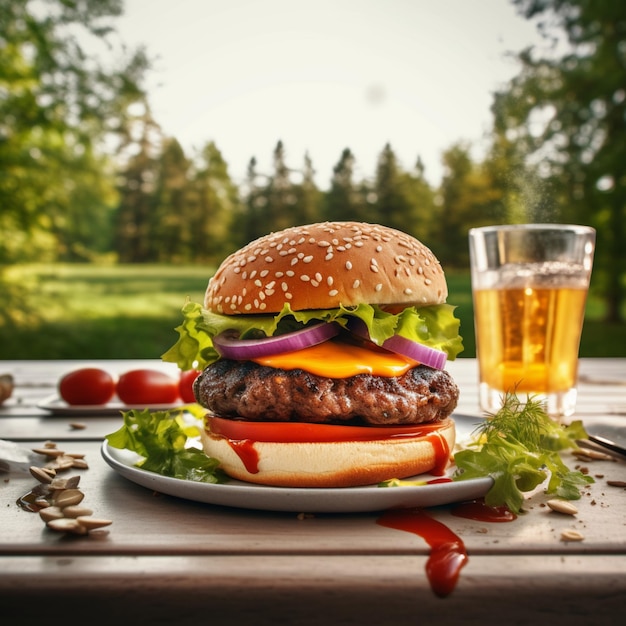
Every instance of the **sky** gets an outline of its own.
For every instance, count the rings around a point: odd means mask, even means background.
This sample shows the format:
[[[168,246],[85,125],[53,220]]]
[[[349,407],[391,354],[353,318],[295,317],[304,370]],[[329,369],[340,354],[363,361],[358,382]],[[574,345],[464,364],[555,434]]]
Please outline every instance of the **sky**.
[[[472,143],[475,158],[481,156],[492,121],[490,109],[494,92],[517,74],[520,68],[510,54],[540,41],[535,25],[519,16],[509,0],[125,0],[125,13],[116,26],[123,41],[130,46],[144,45],[155,63],[147,84],[153,115],[167,135],[177,138],[189,156],[213,140],[229,165],[229,173],[236,182],[242,182],[251,157],[256,158],[259,173],[272,174],[272,154],[279,139],[283,142],[288,167],[299,170],[307,152],[312,160],[318,186],[327,188],[334,168],[346,146],[356,155],[356,180],[373,177],[379,152],[389,143],[405,169],[412,169],[419,156],[424,164],[426,177],[436,185],[442,176],[441,153],[459,140]]]

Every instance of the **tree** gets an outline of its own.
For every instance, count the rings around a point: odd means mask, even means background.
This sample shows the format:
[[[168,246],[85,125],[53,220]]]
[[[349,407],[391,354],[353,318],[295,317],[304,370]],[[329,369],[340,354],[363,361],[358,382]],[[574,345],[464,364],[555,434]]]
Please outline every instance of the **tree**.
[[[367,212],[367,206],[364,198],[354,179],[354,172],[356,159],[349,148],[345,148],[342,152],[340,159],[334,167],[330,187],[325,196],[324,211],[324,219],[332,221],[343,221],[347,220],[358,221],[370,221],[370,217]]]
[[[157,162],[157,177],[154,192],[153,210],[149,213],[149,260],[159,262],[177,262],[190,260],[190,231],[188,221],[188,210],[190,190],[190,162],[178,141],[174,139],[168,139]]]
[[[121,148],[121,153],[126,155],[126,163],[118,174],[119,200],[115,216],[115,238],[114,248],[120,261],[126,263],[147,262],[153,260],[150,240],[153,214],[156,202],[155,191],[159,176],[159,159],[164,139],[160,128],[153,118],[149,106],[139,108],[128,133],[125,135]]]
[[[424,226],[429,220],[428,210],[434,207],[434,198],[427,199],[425,207],[421,203],[425,189],[424,181],[419,172],[415,178],[403,170],[390,144],[386,144],[379,157],[372,191],[374,196],[374,221],[425,239],[427,234],[424,230]]]
[[[606,299],[608,321],[624,322],[623,306],[626,299],[624,279],[626,275],[626,176],[623,165],[626,160],[626,63],[624,52],[626,45],[626,3],[607,0],[512,0],[527,19],[540,19],[539,29],[555,43],[552,51],[539,56],[531,48],[520,55],[522,70],[504,91],[497,94],[495,105],[496,122],[506,128],[512,137],[525,146],[528,154],[539,166],[539,172],[552,188],[560,209],[557,219],[590,224],[598,230],[594,275]],[[564,33],[567,39],[564,53],[556,45]]]
[[[104,138],[123,129],[128,105],[142,96],[141,79],[148,65],[143,51],[135,52],[120,68],[109,70],[98,55],[89,51],[95,46],[109,41],[113,30],[111,19],[121,14],[121,0],[25,0],[0,3],[0,224],[6,241],[20,240],[20,249],[0,243],[0,261],[10,263],[28,256],[41,259],[44,253],[53,259],[59,250],[70,258],[83,254],[82,250],[101,243],[85,231],[85,224],[92,223],[94,233],[108,219],[114,203],[112,168],[102,155]]]
[[[466,268],[469,264],[469,254],[467,236],[470,228],[494,223],[494,206],[500,199],[498,191],[484,164],[473,162],[468,145],[462,142],[454,145],[443,153],[444,174],[440,188],[442,208],[439,224],[439,243],[440,251],[438,255],[443,262]]]
[[[201,152],[192,183],[194,201],[189,203],[186,213],[186,220],[189,231],[189,252],[193,260],[210,260],[219,262],[228,254],[241,245],[238,237],[240,208],[239,192],[229,175],[227,165],[220,151],[214,142],[208,142]]]
[[[296,185],[294,190],[296,195],[295,218],[294,224],[299,225],[313,223],[322,220],[321,212],[322,196],[314,180],[315,172],[312,161],[308,153],[305,153],[302,174],[302,182]]]

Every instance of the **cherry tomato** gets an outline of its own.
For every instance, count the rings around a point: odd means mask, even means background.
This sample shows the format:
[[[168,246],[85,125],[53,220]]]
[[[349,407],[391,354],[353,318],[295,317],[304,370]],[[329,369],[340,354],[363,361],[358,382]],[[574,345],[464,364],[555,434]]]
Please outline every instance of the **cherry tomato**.
[[[364,441],[391,438],[426,436],[444,427],[449,425],[449,420],[414,425],[394,426],[350,426],[312,423],[247,421],[239,419],[228,419],[212,416],[208,422],[211,433],[235,440],[247,440],[266,442],[324,442],[347,441]]]
[[[111,400],[115,393],[115,380],[112,375],[106,371],[99,368],[82,368],[73,371],[65,375],[60,379],[58,387],[61,398],[71,405],[98,405],[105,404]]]
[[[195,380],[199,375],[201,371],[195,370],[181,371],[179,382],[179,394],[184,403],[195,403],[196,399],[193,390],[193,384]]]
[[[158,404],[171,404],[179,401],[179,388],[178,379],[158,370],[146,369],[129,370],[121,375],[117,384],[117,393],[120,400],[125,404],[130,406]]]

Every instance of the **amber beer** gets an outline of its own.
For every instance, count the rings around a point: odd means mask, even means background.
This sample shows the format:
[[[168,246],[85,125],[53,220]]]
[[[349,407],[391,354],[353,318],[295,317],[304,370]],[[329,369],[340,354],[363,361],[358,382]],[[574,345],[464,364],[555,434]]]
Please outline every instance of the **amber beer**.
[[[529,287],[520,288],[478,289],[474,294],[476,333],[480,338],[477,348],[481,381],[496,390],[516,390],[520,392],[544,394],[556,392],[566,392],[576,386],[579,344],[587,292],[586,288],[572,288],[567,286],[551,288]]]
[[[496,413],[506,393],[513,392],[522,400],[530,396],[543,401],[552,416],[570,416],[575,409],[579,345],[595,244],[595,230],[586,226],[546,224],[487,226],[470,230],[469,239],[478,365],[480,406],[486,413]]]

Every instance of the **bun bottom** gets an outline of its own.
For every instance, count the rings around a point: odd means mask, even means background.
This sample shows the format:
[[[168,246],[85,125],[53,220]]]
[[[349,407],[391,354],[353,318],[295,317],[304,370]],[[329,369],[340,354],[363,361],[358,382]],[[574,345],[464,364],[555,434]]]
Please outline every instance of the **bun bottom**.
[[[442,421],[439,428],[422,436],[392,438],[362,441],[318,442],[246,442],[245,450],[239,444],[219,435],[214,435],[206,428],[202,433],[202,442],[205,455],[220,460],[220,466],[226,474],[235,479],[258,484],[286,487],[333,488],[369,485],[394,478],[402,478],[435,471],[440,474],[448,464],[455,442],[455,425],[453,419],[449,418]]]

